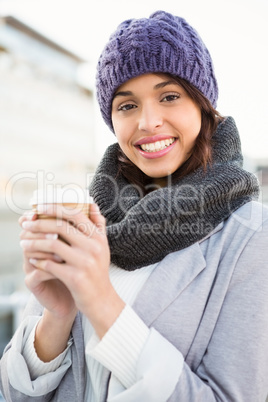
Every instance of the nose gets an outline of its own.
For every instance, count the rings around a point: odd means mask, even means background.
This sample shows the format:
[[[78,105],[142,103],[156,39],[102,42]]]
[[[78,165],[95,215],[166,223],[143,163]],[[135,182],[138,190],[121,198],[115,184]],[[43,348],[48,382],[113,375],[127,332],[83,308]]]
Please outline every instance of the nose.
[[[153,132],[158,128],[162,126],[163,124],[163,118],[159,110],[155,106],[151,105],[143,105],[143,106],[140,111],[138,127],[140,131]]]

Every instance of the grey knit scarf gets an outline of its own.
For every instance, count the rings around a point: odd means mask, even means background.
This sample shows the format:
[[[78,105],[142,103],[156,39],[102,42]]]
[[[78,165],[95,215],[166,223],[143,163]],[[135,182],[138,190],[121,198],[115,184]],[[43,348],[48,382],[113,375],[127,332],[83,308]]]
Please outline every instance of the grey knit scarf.
[[[229,117],[220,123],[213,137],[213,164],[206,172],[201,168],[179,180],[171,182],[166,187],[157,189],[142,197],[139,189],[128,182],[122,175],[118,175],[118,164],[117,159],[118,143],[109,146],[97,170],[90,187],[90,192],[107,221],[107,232],[111,253],[111,261],[118,266],[127,270],[133,270],[160,261],[169,253],[185,248],[202,239],[208,234],[221,222],[230,216],[233,212],[246,203],[258,197],[259,187],[256,177],[242,168],[242,160],[240,138],[233,118]]]

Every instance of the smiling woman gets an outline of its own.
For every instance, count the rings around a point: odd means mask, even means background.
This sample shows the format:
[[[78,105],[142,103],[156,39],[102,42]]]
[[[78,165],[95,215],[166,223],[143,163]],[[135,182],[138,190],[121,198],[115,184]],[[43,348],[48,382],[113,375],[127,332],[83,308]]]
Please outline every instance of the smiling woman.
[[[94,200],[88,217],[77,210],[70,215],[66,211],[52,207],[42,208],[42,213],[49,219],[37,219],[36,214],[21,216],[20,222],[26,284],[34,296],[27,307],[24,320],[6,349],[1,362],[1,388],[9,401],[24,402],[35,401],[120,402],[124,401],[169,402],[181,401],[264,402],[268,392],[268,343],[266,334],[268,325],[267,297],[268,291],[268,210],[258,202],[259,186],[255,176],[243,169],[240,139],[233,117],[222,117],[216,110],[218,88],[210,55],[199,35],[184,19],[159,10],[147,18],[123,21],[111,36],[100,57],[97,69],[97,96],[103,118],[118,140],[108,147],[93,178],[89,191]]]
[[[135,87],[134,92],[128,91],[123,91],[121,86],[115,94],[112,109],[112,121],[120,147],[119,152],[120,168],[124,173],[125,177],[133,184],[138,184],[146,193],[143,180],[147,176],[146,169],[135,163],[134,155],[130,156],[130,151],[133,146],[137,148],[140,155],[144,158],[157,160],[166,171],[151,173],[147,175],[153,177],[155,182],[162,177],[166,178],[157,182],[164,184],[171,173],[176,178],[181,178],[200,167],[206,170],[207,165],[211,162],[212,146],[211,137],[219,122],[224,120],[199,90],[188,82],[178,77],[174,77],[168,74],[156,74],[147,74],[131,79],[125,85]],[[127,150],[123,143],[123,139],[127,140],[125,132],[130,135],[131,120],[135,123],[134,118],[141,134],[135,134],[142,137]],[[170,159],[157,159],[168,154],[174,148],[175,157],[174,166],[170,168]],[[146,175],[137,182],[136,180],[139,169]],[[141,99],[137,99],[139,87],[141,98],[143,90],[145,96]],[[151,102],[149,94],[150,88],[152,91]],[[160,83],[153,86],[153,81]],[[178,132],[172,136],[174,129]],[[137,109],[134,115],[132,109]],[[124,125],[128,125],[127,131]],[[128,104],[127,98],[131,100]]]
[[[201,110],[184,89],[174,80],[170,81],[169,76],[152,74],[145,74],[128,81],[120,87],[113,100],[112,109],[112,122],[120,148],[134,165],[149,177],[156,178],[166,177],[174,173],[191,155],[197,137],[201,127]]]

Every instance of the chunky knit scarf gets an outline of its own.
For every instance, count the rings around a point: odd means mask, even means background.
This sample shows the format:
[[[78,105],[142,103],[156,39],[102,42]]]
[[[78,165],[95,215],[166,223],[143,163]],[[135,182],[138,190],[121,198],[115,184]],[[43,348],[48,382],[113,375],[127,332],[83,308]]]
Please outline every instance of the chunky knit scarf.
[[[97,170],[90,187],[90,192],[107,221],[107,232],[111,253],[111,261],[118,266],[127,270],[133,270],[162,260],[167,254],[187,247],[200,240],[210,233],[218,224],[230,216],[233,212],[246,203],[259,196],[259,188],[256,176],[242,169],[242,161],[241,146],[238,132],[233,118],[229,117],[220,123],[213,137],[213,163],[205,173],[202,167],[180,180],[170,182],[166,187],[157,189],[142,197],[138,188],[128,182],[122,175],[118,174],[118,164],[117,159],[118,143],[111,145],[107,150]]]

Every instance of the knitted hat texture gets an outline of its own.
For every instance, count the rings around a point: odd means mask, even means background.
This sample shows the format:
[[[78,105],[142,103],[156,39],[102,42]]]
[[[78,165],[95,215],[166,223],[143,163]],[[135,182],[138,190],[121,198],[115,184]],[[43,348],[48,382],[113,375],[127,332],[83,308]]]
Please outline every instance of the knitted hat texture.
[[[116,31],[112,34],[99,59],[97,67],[96,82],[97,97],[102,115],[109,128],[113,131],[111,116],[111,107],[114,94],[117,88],[125,82],[130,79],[146,73],[168,73],[185,79],[198,89],[211,103],[215,108],[218,96],[218,88],[211,57],[205,45],[195,29],[188,24],[184,19],[163,11],[157,11],[148,18],[126,20],[119,25]]]

